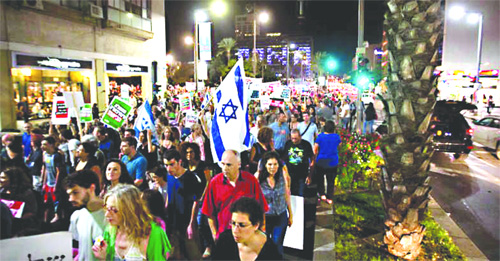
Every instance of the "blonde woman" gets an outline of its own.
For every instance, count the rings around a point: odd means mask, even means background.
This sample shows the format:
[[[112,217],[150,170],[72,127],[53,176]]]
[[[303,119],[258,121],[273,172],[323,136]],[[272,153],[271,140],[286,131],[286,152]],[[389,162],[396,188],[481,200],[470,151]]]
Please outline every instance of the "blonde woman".
[[[109,190],[104,199],[105,217],[109,224],[104,233],[103,241],[96,241],[92,249],[96,258],[100,260],[166,260],[169,256],[171,246],[165,232],[162,228],[155,224],[154,219],[141,198],[139,189],[132,185],[119,184]]]
[[[196,123],[192,125],[191,130],[191,134],[187,137],[186,141],[198,144],[200,148],[200,157],[201,161],[205,161],[205,157],[204,144],[205,140],[202,133],[202,129],[200,124]]]

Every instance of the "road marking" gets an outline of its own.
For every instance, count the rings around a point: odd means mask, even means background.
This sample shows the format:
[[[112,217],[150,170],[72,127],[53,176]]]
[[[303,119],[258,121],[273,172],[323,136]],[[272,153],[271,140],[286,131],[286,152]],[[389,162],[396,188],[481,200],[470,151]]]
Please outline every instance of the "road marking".
[[[495,167],[497,166],[493,165],[490,163],[481,158],[478,157],[473,154],[471,154],[469,155],[477,159],[482,162],[483,162],[491,167]]]

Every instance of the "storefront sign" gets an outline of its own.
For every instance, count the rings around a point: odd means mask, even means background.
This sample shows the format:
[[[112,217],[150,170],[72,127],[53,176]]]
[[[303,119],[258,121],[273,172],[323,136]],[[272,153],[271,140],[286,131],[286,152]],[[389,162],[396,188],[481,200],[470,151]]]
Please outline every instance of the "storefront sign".
[[[125,122],[128,116],[132,109],[132,106],[120,98],[115,96],[112,101],[110,105],[106,110],[102,118],[102,122],[115,129],[120,128]]]
[[[26,66],[33,67],[47,68],[65,70],[93,69],[93,61],[83,60],[68,59],[43,56],[34,56],[19,54],[15,54],[13,59],[14,67],[22,67]]]
[[[92,110],[92,105],[89,103],[86,104],[85,103],[83,107],[80,107],[80,113],[81,121],[82,123],[91,122],[93,121]]]
[[[206,61],[211,60],[211,23],[209,22],[203,22],[205,23],[200,23],[198,24],[199,28],[199,32],[198,30],[199,36],[199,60],[202,61]]]
[[[132,65],[116,63],[112,63],[106,62],[106,71],[124,72],[135,73],[147,73],[148,71],[148,66],[136,65]]]
[[[53,99],[52,113],[51,122],[55,125],[64,125],[68,124],[70,119],[69,116],[68,107],[67,107],[65,98],[61,96],[54,96]]]

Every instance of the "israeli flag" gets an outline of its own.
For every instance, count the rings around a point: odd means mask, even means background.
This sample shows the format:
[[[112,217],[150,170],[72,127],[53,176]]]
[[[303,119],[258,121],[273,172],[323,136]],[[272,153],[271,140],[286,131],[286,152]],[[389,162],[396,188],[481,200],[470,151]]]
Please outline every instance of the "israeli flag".
[[[225,78],[221,84],[216,90],[214,96],[214,115],[211,130],[211,148],[214,162],[220,162],[224,151],[229,150],[235,150],[239,152],[249,149],[250,139],[248,112],[247,89],[244,85],[244,69],[243,60],[239,59],[238,61]]]
[[[137,118],[134,125],[134,129],[136,133],[136,137],[139,138],[139,133],[144,130],[149,129],[151,129],[152,133],[152,141],[154,144],[158,144],[158,140],[156,132],[155,124],[153,115],[151,107],[147,99],[144,104],[140,107],[137,116]]]

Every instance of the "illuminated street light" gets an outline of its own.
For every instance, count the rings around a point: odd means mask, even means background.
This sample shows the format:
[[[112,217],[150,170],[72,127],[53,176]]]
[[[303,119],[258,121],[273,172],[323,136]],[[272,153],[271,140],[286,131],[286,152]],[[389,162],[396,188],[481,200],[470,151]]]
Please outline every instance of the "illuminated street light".
[[[256,37],[257,29],[257,14],[254,8],[253,32],[254,39],[253,54],[253,62],[252,60],[253,66],[253,73],[255,78],[256,73],[257,61],[257,54],[256,43],[257,35]],[[259,21],[259,22],[263,23],[267,23],[269,20],[269,15],[267,12],[263,11],[258,15]]]
[[[193,45],[194,41],[192,36],[186,36],[184,40],[185,44],[188,45]]]
[[[215,15],[219,16],[223,16],[227,11],[227,6],[225,2],[221,1],[217,1],[211,4],[211,10]]]

